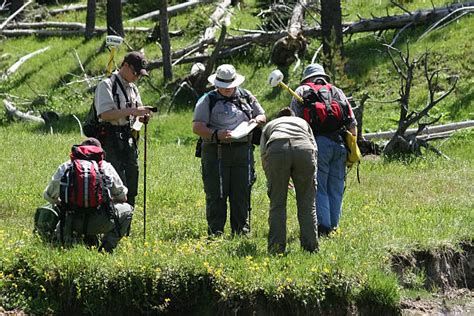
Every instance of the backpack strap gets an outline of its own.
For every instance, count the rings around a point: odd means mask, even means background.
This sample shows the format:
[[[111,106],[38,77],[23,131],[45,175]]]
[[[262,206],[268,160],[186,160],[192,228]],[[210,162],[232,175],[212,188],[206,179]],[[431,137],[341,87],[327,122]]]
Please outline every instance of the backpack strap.
[[[343,118],[342,119],[344,125],[348,123],[347,122],[349,118],[349,112],[350,114],[349,106],[341,97],[339,93],[335,87],[333,86],[331,86],[331,93],[333,97],[339,105],[342,111]]]
[[[218,100],[220,100],[223,98],[219,98],[218,93],[215,90],[208,92],[207,95],[209,99],[209,122],[211,117],[212,111],[216,104]]]
[[[333,115],[332,106],[332,99],[333,101],[332,94],[332,89],[331,85],[327,84],[319,88],[317,92],[320,100],[325,104],[326,110],[328,114],[329,115]]]
[[[237,90],[239,94],[239,96],[237,99],[237,106],[248,118],[250,121],[252,115],[251,112],[246,111],[242,108],[242,104],[244,100],[246,102],[250,105],[251,101],[250,96],[246,90],[242,88],[238,87],[237,86]],[[218,93],[214,90],[207,94],[209,98],[209,118],[210,120],[211,113],[217,102],[217,101],[222,100],[232,100],[232,98],[221,97],[220,98]]]
[[[243,101],[245,101],[251,108],[251,102],[249,93],[244,89],[239,87],[237,89],[239,93],[238,104],[239,105],[237,105],[242,112],[244,112],[248,119],[251,120],[252,118],[252,109],[250,109],[250,114],[249,112],[244,110],[242,106]]]

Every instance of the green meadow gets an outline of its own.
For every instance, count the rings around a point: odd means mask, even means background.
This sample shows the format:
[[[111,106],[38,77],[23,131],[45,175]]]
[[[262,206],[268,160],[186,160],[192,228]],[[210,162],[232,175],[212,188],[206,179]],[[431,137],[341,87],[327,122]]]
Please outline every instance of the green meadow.
[[[112,255],[102,254],[79,245],[66,249],[44,243],[32,231],[35,208],[45,203],[41,194],[58,165],[67,160],[71,145],[82,141],[74,115],[83,120],[94,96],[84,82],[65,85],[83,77],[74,54],[76,50],[89,76],[94,77],[104,73],[108,52],[97,52],[104,38],[95,38],[87,42],[80,38],[26,38],[0,39],[0,69],[4,70],[24,55],[48,45],[50,49],[26,62],[19,71],[0,84],[0,95],[11,100],[23,111],[57,110],[61,117],[50,129],[40,124],[12,121],[4,114],[0,114],[0,246],[0,306],[6,309],[19,309],[36,314],[227,314],[234,313],[251,314],[319,314],[356,312],[372,314],[398,314],[403,298],[438,292],[441,288],[424,286],[427,275],[422,271],[415,271],[411,281],[402,281],[393,269],[393,255],[410,255],[417,250],[438,251],[445,249],[461,252],[460,243],[474,241],[474,130],[457,131],[451,138],[433,142],[449,159],[427,152],[422,156],[393,161],[374,156],[365,156],[360,166],[360,184],[353,169],[348,173],[340,229],[329,237],[320,239],[320,251],[313,255],[300,250],[294,191],[288,194],[288,250],[285,255],[273,256],[267,254],[268,216],[269,203],[258,147],[255,152],[257,177],[252,196],[251,233],[245,237],[231,237],[229,226],[222,237],[208,239],[200,161],[194,154],[196,137],[190,130],[195,99],[180,94],[171,105],[173,86],[164,84],[160,68],[138,83],[144,103],[160,108],[148,127],[146,237],[143,236],[143,177],[141,182],[130,236],[123,239]],[[473,40],[474,19],[469,15],[417,41],[426,28],[408,29],[400,35],[396,47],[403,50],[408,40],[412,56],[431,50],[433,67],[447,69],[439,85],[442,92],[449,75],[459,75],[460,79],[455,91],[438,105],[432,114],[443,123],[474,119]],[[366,91],[371,97],[364,109],[364,133],[396,128],[399,108],[396,103],[379,103],[374,101],[398,98],[399,80],[379,38],[369,32],[346,38],[345,47],[348,69],[345,91],[356,100]],[[289,104],[291,96],[284,91],[269,87],[265,79],[275,67],[267,62],[271,47],[256,47],[240,55],[219,62],[233,64],[246,78],[244,85],[258,98],[270,118],[282,107]],[[170,29],[190,29],[183,37],[171,39],[174,50],[192,43],[199,34],[197,28],[205,26],[213,7],[207,4],[170,20]],[[343,1],[345,19],[355,21],[358,14],[365,17],[404,13],[388,1],[377,1],[377,7],[362,1]],[[249,29],[257,26],[255,1],[248,1],[244,10],[236,12],[233,23]],[[162,56],[158,44],[148,43],[136,35],[125,38],[133,48],[143,47],[150,60]],[[421,108],[426,102],[427,90],[420,70],[413,89],[412,104]],[[404,1],[410,10],[445,5],[447,1]],[[301,66],[285,80],[296,89],[302,71]],[[310,39],[309,51],[304,61],[307,65],[320,43],[318,39]],[[55,18],[64,21],[85,21],[85,15],[75,13]],[[174,67],[175,78],[187,75],[190,64]],[[122,46],[116,59],[119,64],[127,49]],[[143,167],[143,137],[140,144],[140,162]],[[398,31],[388,31],[384,35],[390,39]],[[98,16],[98,25],[105,24],[104,16]],[[140,22],[145,26],[152,26],[152,22]]]

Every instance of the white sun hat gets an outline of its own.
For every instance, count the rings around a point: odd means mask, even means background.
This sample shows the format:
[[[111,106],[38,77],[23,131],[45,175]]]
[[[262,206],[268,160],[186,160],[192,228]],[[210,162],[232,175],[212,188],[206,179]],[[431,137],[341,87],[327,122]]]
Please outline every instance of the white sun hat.
[[[218,67],[215,74],[208,77],[208,81],[216,87],[219,88],[232,88],[236,87],[240,85],[245,81],[245,77],[237,73],[233,65],[227,64],[223,64]]]

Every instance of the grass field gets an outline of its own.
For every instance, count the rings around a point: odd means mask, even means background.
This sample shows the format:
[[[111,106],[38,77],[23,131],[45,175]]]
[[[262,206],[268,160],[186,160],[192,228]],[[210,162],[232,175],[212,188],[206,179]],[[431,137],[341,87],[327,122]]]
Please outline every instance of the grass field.
[[[474,239],[474,131],[460,131],[449,139],[434,144],[452,159],[447,160],[428,153],[423,157],[391,161],[376,157],[365,157],[361,165],[361,184],[357,183],[354,169],[348,175],[340,230],[329,238],[320,239],[320,252],[312,255],[301,251],[299,244],[294,192],[288,195],[288,253],[282,256],[268,256],[266,249],[268,206],[265,177],[256,151],[258,178],[253,190],[252,230],[250,236],[231,238],[228,229],[222,238],[208,239],[199,159],[194,157],[195,137],[191,131],[193,101],[179,103],[167,114],[171,92],[162,86],[161,71],[153,71],[150,81],[142,80],[139,84],[145,103],[159,106],[161,112],[151,120],[149,131],[147,189],[147,237],[143,240],[143,189],[141,185],[130,237],[122,241],[113,255],[103,255],[80,246],[62,250],[43,243],[32,233],[34,209],[43,204],[42,192],[57,166],[68,158],[70,145],[82,141],[73,114],[83,118],[93,97],[85,85],[63,86],[81,75],[72,51],[75,47],[90,76],[100,75],[107,60],[107,53],[96,54],[102,39],[85,42],[80,38],[62,39],[27,38],[3,40],[1,49],[10,56],[0,62],[3,68],[29,52],[50,44],[50,51],[31,60],[15,75],[0,85],[0,93],[18,96],[37,101],[32,105],[17,104],[23,110],[56,110],[62,114],[60,122],[53,126],[54,134],[42,125],[8,121],[6,116],[0,116],[0,211],[0,305],[8,309],[18,308],[37,314],[73,312],[90,314],[197,313],[202,314],[268,312],[322,313],[351,310],[351,306],[379,313],[398,313],[401,298],[427,291],[423,286],[424,272],[416,271],[409,288],[405,288],[392,270],[392,255],[407,254],[417,250],[450,249],[458,250],[462,240],[471,244]],[[419,54],[430,48],[439,67],[449,67],[448,74],[460,74],[460,82],[454,93],[442,103],[434,114],[442,116],[441,123],[474,118],[472,48],[474,19],[467,17],[420,42],[415,41],[423,30],[415,29],[403,34],[399,45],[410,39],[413,54]],[[364,91],[368,91],[373,100],[390,100],[397,96],[398,82],[386,55],[382,53],[379,38],[360,34],[346,44],[352,85],[346,89],[357,98]],[[270,116],[290,101],[290,95],[265,85],[266,76],[274,67],[267,63],[269,48],[255,47],[245,55],[229,59],[247,79],[245,84],[258,98]],[[364,129],[368,132],[393,128],[398,115],[398,106],[372,102],[365,106]],[[345,1],[345,9],[354,20],[356,11],[364,16],[385,14],[385,6],[394,14],[399,12],[386,1],[380,1],[381,7],[368,7],[361,1]],[[426,94],[421,80],[417,80],[412,104],[424,105]],[[202,21],[197,19],[172,18],[172,26],[177,28]],[[145,46],[149,57],[159,58],[160,52],[153,43]],[[431,7],[430,1],[407,1],[409,8]],[[176,67],[175,76],[185,75],[190,65]],[[290,86],[297,87],[299,76],[298,71],[289,78]],[[253,17],[240,12],[239,17],[248,24],[255,23]],[[182,48],[195,34],[173,43]],[[310,56],[319,44],[315,39],[310,45]],[[79,16],[64,16],[64,20],[75,20]],[[448,1],[434,1],[438,6]]]

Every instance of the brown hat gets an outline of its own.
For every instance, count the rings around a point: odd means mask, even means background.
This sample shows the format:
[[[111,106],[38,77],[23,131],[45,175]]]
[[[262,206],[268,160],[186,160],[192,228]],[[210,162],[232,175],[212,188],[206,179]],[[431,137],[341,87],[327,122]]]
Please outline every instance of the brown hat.
[[[133,67],[133,69],[139,73],[143,76],[148,76],[148,73],[146,69],[148,63],[145,57],[142,53],[137,51],[135,51],[128,53],[124,58],[124,62],[125,62]]]

